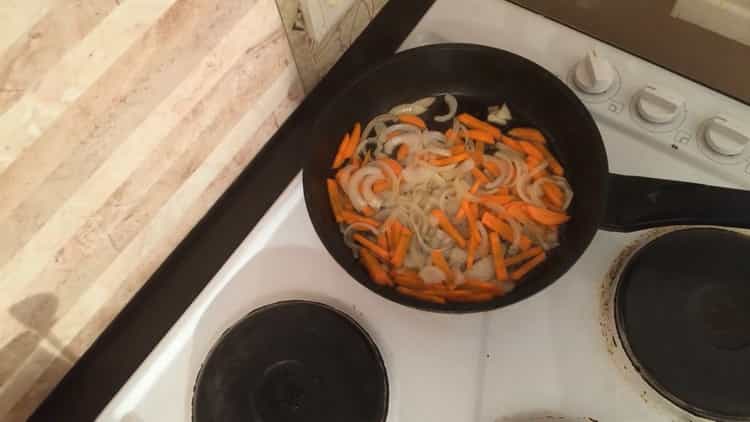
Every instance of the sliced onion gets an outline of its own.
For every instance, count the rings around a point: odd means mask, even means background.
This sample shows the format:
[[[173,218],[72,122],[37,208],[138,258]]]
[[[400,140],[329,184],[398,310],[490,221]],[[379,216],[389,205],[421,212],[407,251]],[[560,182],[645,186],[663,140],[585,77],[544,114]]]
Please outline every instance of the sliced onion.
[[[378,167],[370,166],[366,166],[354,172],[346,189],[346,192],[354,208],[360,211],[365,208],[367,204],[361,194],[359,188],[365,177],[374,175],[383,178],[383,172]]]
[[[508,121],[512,119],[512,116],[509,109],[506,104],[503,104],[502,107],[495,106],[489,107],[488,112],[488,116],[487,120],[494,123],[501,125],[506,125]]]
[[[365,177],[361,185],[361,192],[364,199],[370,207],[378,211],[382,205],[382,200],[374,193],[372,189],[374,183],[385,179],[381,176],[373,175]]]
[[[348,165],[342,168],[342,169],[338,171],[341,172],[342,176],[339,181],[342,189],[347,190],[347,187],[349,182],[351,178],[351,173],[359,168],[359,167],[353,164],[348,164]],[[348,182],[344,183],[341,183],[341,180],[345,180]]]
[[[423,113],[434,103],[435,99],[434,97],[426,97],[412,103],[405,104],[401,104],[394,107],[390,110],[390,114],[396,115],[403,114],[410,114],[419,115]]]
[[[420,278],[427,284],[435,284],[440,283],[446,280],[447,276],[437,266],[427,265],[420,270],[419,273]]]
[[[395,148],[403,144],[408,144],[410,152],[416,150],[418,146],[421,146],[422,142],[422,137],[421,133],[417,132],[408,133],[395,136],[389,140],[385,142],[383,151],[387,154],[392,154]]]
[[[447,114],[439,116],[434,116],[434,120],[438,122],[444,122],[453,119],[456,113],[458,107],[458,103],[455,97],[450,94],[445,94],[444,99],[449,109]]]
[[[472,268],[467,270],[465,274],[467,277],[484,281],[494,278],[494,267],[492,257],[488,256],[480,259],[473,263]]]

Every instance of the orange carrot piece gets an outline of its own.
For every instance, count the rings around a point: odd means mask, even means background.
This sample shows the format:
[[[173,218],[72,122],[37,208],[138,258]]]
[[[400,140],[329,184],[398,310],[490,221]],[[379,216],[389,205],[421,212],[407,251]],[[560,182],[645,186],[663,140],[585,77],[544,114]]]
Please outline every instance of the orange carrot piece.
[[[471,169],[471,172],[476,181],[482,182],[480,183],[483,184],[489,183],[489,180],[485,174],[475,167]]]
[[[464,201],[461,205],[465,208],[464,212],[467,218],[467,222],[469,227],[470,239],[474,239],[478,242],[480,238],[480,234],[477,226],[478,222],[477,220],[477,216],[473,209],[471,205],[468,201]]]
[[[332,164],[332,169],[336,169],[340,167],[345,161],[349,157],[345,155],[347,154],[350,142],[350,134],[346,133],[341,142],[338,151]]]
[[[430,164],[437,166],[443,166],[452,164],[460,162],[465,160],[471,158],[468,152],[464,152],[448,157],[442,158],[438,158],[430,160]]]
[[[506,266],[512,266],[520,263],[543,252],[541,247],[536,246],[525,251],[523,251],[511,257],[508,257],[505,261]]]
[[[494,264],[496,277],[497,281],[506,281],[508,278],[508,274],[504,259],[504,250],[502,245],[500,242],[499,236],[497,232],[491,232],[489,235],[490,245],[493,257]]]
[[[359,122],[356,122],[351,133],[350,140],[347,153],[350,156],[352,156],[356,150],[358,145],[359,145],[361,133],[361,126]]]
[[[543,262],[546,258],[546,254],[543,252],[534,257],[523,264],[517,269],[510,274],[512,279],[515,281],[519,281],[522,278],[529,272]]]
[[[528,156],[533,157],[540,161],[544,160],[544,157],[542,153],[535,145],[530,142],[526,141],[518,141],[521,148]]]
[[[526,212],[525,203],[520,201],[515,201],[510,203],[506,204],[506,210],[507,214],[516,219],[523,222],[528,220],[528,216]]]
[[[518,198],[512,195],[495,194],[493,195],[483,195],[479,197],[480,203],[484,205],[490,204],[499,205],[504,205],[510,203]]]
[[[409,288],[417,290],[422,290],[426,287],[424,282],[415,271],[404,270],[402,271],[392,271],[391,274],[396,284]]]
[[[399,221],[395,220],[389,222],[387,228],[387,237],[390,251],[395,251],[398,245],[401,233],[402,226]]]
[[[481,129],[469,129],[466,133],[469,138],[478,142],[489,144],[495,144],[494,137],[491,133]]]
[[[490,292],[483,292],[468,290],[447,290],[445,291],[428,291],[427,293],[433,294],[444,298],[451,302],[468,303],[485,302],[493,299],[496,296]]]
[[[396,158],[396,159],[400,161],[405,160],[408,156],[409,152],[409,148],[407,144],[406,145],[405,143],[400,145],[397,151]]]
[[[564,195],[562,189],[554,183],[548,182],[542,184],[542,189],[546,198],[547,198],[552,205],[559,209],[563,208],[564,202]]]
[[[351,211],[345,210],[341,212],[343,220],[346,224],[361,223],[370,225],[377,228],[381,224],[377,220],[371,219]]]
[[[361,210],[362,214],[363,214],[368,217],[371,217],[375,214],[375,210],[369,206],[366,206]]]
[[[465,146],[466,145],[460,144],[452,147],[451,146],[450,152],[451,150],[451,154],[456,155],[465,152]]]
[[[375,182],[372,186],[372,191],[375,193],[380,193],[390,188],[391,186],[391,182],[387,180],[383,179]]]
[[[552,173],[558,176],[563,176],[564,170],[560,163],[544,145],[537,145],[537,147],[541,152],[546,160],[547,160],[549,164],[549,168]]]
[[[531,218],[539,223],[547,225],[558,225],[567,222],[570,218],[568,215],[527,204],[525,208],[527,213]]]
[[[378,234],[377,238],[377,242],[378,246],[379,246],[387,251],[391,248],[389,248],[385,229]]]
[[[387,261],[390,257],[390,255],[386,249],[380,246],[376,243],[366,238],[360,234],[357,233],[352,236],[352,239],[356,241],[366,248],[373,252],[377,256],[382,259]]]
[[[518,127],[510,130],[508,133],[511,136],[515,138],[542,143],[542,144],[546,143],[546,139],[542,133],[538,129],[526,127]]]
[[[463,113],[457,116],[457,118],[460,122],[472,129],[477,129],[482,130],[490,134],[496,139],[500,138],[501,134],[500,130],[494,126],[486,122],[482,121],[467,113]]]
[[[501,135],[500,140],[502,143],[514,150],[522,153],[526,153],[525,152],[518,141],[504,135]]]
[[[457,243],[460,248],[466,248],[466,241],[461,235],[442,210],[436,209],[431,212],[431,215],[437,219],[440,228],[444,231]]]
[[[398,244],[395,250],[391,259],[392,265],[397,268],[402,266],[409,246],[411,241],[412,233],[408,228],[402,226]]]
[[[328,178],[327,181],[327,187],[329,198],[329,200],[336,222],[341,223],[343,220],[342,214],[343,208],[339,195],[338,186],[337,182],[333,179]]]
[[[422,119],[415,115],[407,114],[402,114],[398,116],[400,122],[413,125],[418,127],[422,129],[426,129],[426,124]]]
[[[499,218],[488,212],[485,212],[482,217],[481,221],[487,228],[500,234],[503,239],[509,242],[513,242],[513,231],[511,227],[506,223],[499,219]]]
[[[441,304],[445,304],[447,302],[444,298],[437,296],[423,293],[419,291],[407,288],[399,285],[396,289],[399,293],[425,301]]]
[[[389,166],[392,169],[396,176],[399,176],[402,170],[401,166],[397,161],[390,158],[380,158],[382,159],[378,159],[383,162]]]
[[[381,264],[380,264],[372,253],[366,249],[362,249],[360,252],[360,262],[364,265],[374,282],[380,285],[393,285],[393,282]]]
[[[500,292],[500,288],[497,284],[492,282],[472,279],[466,279],[458,288],[462,290],[468,290],[486,292],[490,292],[494,293],[496,292]]]
[[[477,166],[482,166],[484,162],[484,153],[486,144],[481,142],[477,144],[476,143],[476,148],[473,155],[474,155],[474,160]]]
[[[440,250],[433,250],[431,253],[431,260],[432,264],[440,269],[444,273],[446,277],[446,281],[451,282],[453,281],[454,277],[453,271]]]
[[[483,164],[485,168],[491,175],[495,177],[499,177],[502,173],[500,169],[496,163],[487,159]]]
[[[509,195],[510,193],[510,191],[508,187],[501,187],[500,189],[499,187],[496,193],[498,195]]]
[[[451,128],[450,128],[445,131],[445,135],[448,140],[454,143],[459,140],[458,134]]]

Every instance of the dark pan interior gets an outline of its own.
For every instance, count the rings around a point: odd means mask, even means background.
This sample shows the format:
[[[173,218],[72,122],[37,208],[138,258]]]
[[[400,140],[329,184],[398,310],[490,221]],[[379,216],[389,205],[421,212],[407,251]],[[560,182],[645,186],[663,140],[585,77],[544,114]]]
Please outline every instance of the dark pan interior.
[[[316,232],[329,252],[346,271],[365,287],[395,302],[421,309],[449,312],[475,312],[506,306],[533,295],[557,280],[577,261],[591,241],[603,216],[608,173],[607,160],[600,133],[587,110],[570,89],[550,73],[534,63],[512,53],[487,47],[463,44],[443,44],[418,48],[401,53],[374,67],[336,96],[320,114],[308,139],[301,139],[309,149],[303,175],[304,193],[308,211]],[[364,126],[374,116],[386,112],[395,105],[413,101],[421,97],[451,93],[459,98],[459,112],[467,111],[481,118],[486,118],[487,106],[507,103],[514,118],[509,127],[527,124],[539,128],[551,142],[551,148],[566,169],[566,175],[574,191],[574,199],[570,211],[572,218],[561,233],[561,245],[550,253],[547,261],[529,274],[512,293],[489,302],[470,304],[461,303],[441,305],[419,301],[399,294],[391,288],[381,287],[370,281],[367,273],[352,256],[333,217],[326,190],[325,179],[334,175],[330,167],[341,137],[358,121]],[[425,117],[430,127],[446,128],[432,123],[432,115],[444,113],[447,108],[439,98]]]

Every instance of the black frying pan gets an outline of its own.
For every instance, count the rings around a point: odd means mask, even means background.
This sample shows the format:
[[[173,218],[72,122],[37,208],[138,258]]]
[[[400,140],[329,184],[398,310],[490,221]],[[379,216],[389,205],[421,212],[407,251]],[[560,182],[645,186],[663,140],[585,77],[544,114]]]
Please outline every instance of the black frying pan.
[[[628,231],[674,224],[705,224],[750,227],[750,192],[687,183],[609,174],[606,152],[599,132],[589,112],[572,91],[551,73],[529,60],[508,52],[478,45],[458,44],[443,44],[418,48],[398,54],[371,69],[337,95],[317,118],[309,139],[299,139],[311,146],[303,174],[304,193],[309,214],[317,234],[336,261],[353,277],[367,288],[395,302],[421,309],[452,312],[476,312],[507,306],[537,293],[561,277],[583,254],[597,230]],[[486,117],[488,106],[507,103],[513,115],[512,125],[531,125],[542,130],[565,169],[575,196],[568,213],[573,217],[561,233],[560,246],[551,251],[547,260],[528,275],[520,285],[508,295],[483,303],[451,303],[443,305],[420,301],[400,294],[393,289],[375,284],[345,244],[329,205],[325,180],[333,174],[330,166],[343,133],[350,130],[355,120],[365,124],[376,115],[384,113],[395,105],[446,93],[457,95],[460,112],[469,112],[481,118]],[[435,105],[433,114],[442,114],[444,105]],[[431,127],[436,127],[431,114],[426,114]]]

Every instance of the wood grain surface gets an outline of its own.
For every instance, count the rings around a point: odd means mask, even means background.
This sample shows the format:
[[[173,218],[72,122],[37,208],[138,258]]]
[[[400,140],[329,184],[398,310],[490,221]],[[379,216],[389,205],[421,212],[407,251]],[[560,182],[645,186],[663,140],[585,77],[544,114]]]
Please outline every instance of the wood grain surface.
[[[0,141],[0,421],[24,420],[235,178],[301,100],[302,90],[274,0],[1,0],[0,5]]]

